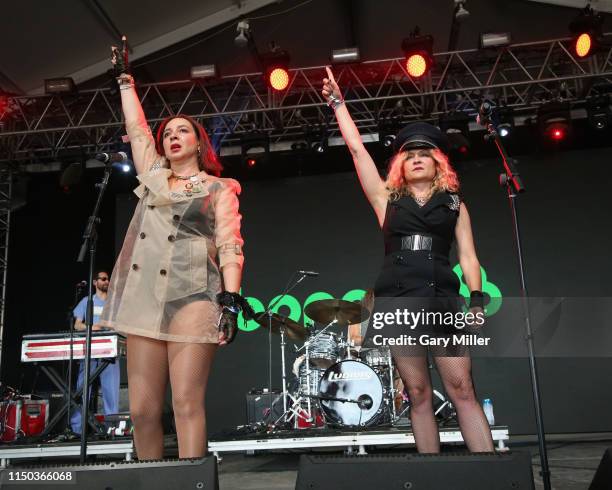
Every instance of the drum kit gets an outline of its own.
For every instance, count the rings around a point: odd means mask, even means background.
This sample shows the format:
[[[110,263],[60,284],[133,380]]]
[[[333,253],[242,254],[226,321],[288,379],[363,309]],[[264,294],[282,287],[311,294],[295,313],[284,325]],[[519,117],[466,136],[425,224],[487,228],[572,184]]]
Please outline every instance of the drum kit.
[[[335,299],[327,299],[310,303],[303,312],[317,324],[326,326],[319,330],[307,328],[290,319],[278,314],[270,313],[260,316],[257,321],[261,325],[280,335],[281,341],[283,397],[284,414],[273,423],[275,427],[284,426],[299,429],[325,426],[339,428],[363,428],[395,423],[399,418],[394,401],[397,391],[394,387],[394,369],[392,357],[388,348],[357,349],[352,340],[344,337],[349,325],[362,323],[369,318],[370,312],[358,303]],[[299,355],[294,364],[293,370],[296,380],[292,385],[292,390],[288,390],[285,360],[285,337],[302,345],[295,350]]]

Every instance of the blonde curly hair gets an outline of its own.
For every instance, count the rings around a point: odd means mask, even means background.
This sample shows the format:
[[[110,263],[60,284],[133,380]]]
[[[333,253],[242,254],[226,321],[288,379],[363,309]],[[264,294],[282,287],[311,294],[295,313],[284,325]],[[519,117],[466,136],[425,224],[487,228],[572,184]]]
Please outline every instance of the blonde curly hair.
[[[432,181],[430,196],[439,191],[458,192],[460,186],[458,176],[452,167],[446,154],[436,148],[426,150],[428,154],[434,161],[436,165],[436,175]],[[409,150],[405,150],[397,153],[391,160],[387,177],[385,184],[386,188],[389,192],[389,199],[393,201],[410,194],[407,183],[404,176],[403,165]]]

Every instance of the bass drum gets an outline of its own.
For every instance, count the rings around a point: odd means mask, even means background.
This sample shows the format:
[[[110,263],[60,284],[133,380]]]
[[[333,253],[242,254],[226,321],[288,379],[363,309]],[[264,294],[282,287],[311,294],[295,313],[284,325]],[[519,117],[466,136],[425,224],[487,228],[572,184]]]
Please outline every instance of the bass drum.
[[[361,362],[352,360],[345,360],[335,364],[325,371],[320,381],[319,388],[320,404],[328,424],[343,427],[369,427],[377,424],[381,418],[384,410],[384,392],[382,383],[376,372],[372,368]]]

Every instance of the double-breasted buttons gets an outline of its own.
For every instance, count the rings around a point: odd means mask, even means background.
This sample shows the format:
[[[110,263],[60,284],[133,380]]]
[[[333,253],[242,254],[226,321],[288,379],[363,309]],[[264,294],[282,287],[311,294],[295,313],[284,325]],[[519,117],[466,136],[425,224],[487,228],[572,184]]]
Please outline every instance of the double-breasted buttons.
[[[175,236],[171,235],[168,236],[168,241],[170,242],[174,242],[176,238]]]
[[[147,235],[143,232],[141,232],[139,236],[140,236],[141,239],[144,239],[146,236]]]
[[[132,269],[135,271],[137,271],[139,268],[138,264],[134,263],[133,265],[132,263]]]
[[[160,275],[165,276],[167,273],[168,272],[164,269],[162,269],[159,271]]]
[[[180,216],[178,215],[174,215],[173,218],[174,221],[180,221]]]
[[[148,205],[148,209],[153,209],[156,207],[153,205]]]

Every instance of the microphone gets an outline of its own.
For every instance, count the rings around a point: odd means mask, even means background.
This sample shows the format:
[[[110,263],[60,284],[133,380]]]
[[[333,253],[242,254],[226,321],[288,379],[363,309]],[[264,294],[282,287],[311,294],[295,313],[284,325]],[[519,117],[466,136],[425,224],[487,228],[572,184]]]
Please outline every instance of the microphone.
[[[124,163],[128,161],[128,155],[124,152],[118,152],[116,153],[100,153],[95,155],[95,159],[103,163],[109,164],[116,163]]]
[[[491,116],[493,111],[493,107],[491,103],[485,100],[480,106],[478,115],[476,120],[479,125],[486,126],[490,121]]]
[[[313,276],[318,276],[319,274],[318,272],[310,271],[298,270],[297,272],[305,276],[310,276],[315,277]]]

